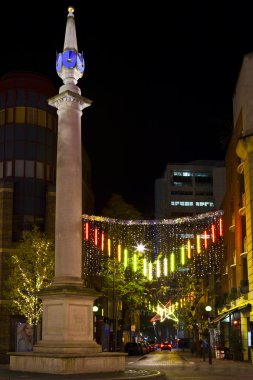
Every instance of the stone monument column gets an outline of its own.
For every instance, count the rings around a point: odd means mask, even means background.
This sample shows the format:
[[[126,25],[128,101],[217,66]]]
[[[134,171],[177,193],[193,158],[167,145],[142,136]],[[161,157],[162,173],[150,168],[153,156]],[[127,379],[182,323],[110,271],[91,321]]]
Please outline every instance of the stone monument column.
[[[99,296],[93,290],[85,288],[83,284],[82,273],[82,169],[81,142],[81,122],[82,110],[91,104],[91,101],[81,96],[81,92],[76,83],[83,76],[84,64],[83,56],[78,52],[73,8],[69,8],[63,52],[57,55],[56,69],[58,74],[63,79],[63,84],[59,90],[59,94],[48,100],[49,104],[57,108],[58,118],[57,169],[56,184],[56,209],[55,232],[55,275],[52,286],[40,294],[43,304],[42,340],[33,348],[33,352],[89,353],[101,351],[101,346],[93,341],[93,302]]]
[[[33,352],[15,352],[10,354],[10,369],[14,370],[58,374],[66,374],[100,372],[113,372],[125,370],[125,353],[112,352],[102,352],[102,348],[93,340],[93,302],[100,294],[84,286],[82,275],[82,168],[81,145],[81,122],[82,110],[91,104],[91,101],[81,96],[81,92],[77,84],[78,79],[82,77],[84,70],[84,62],[83,55],[78,52],[73,8],[69,8],[63,52],[57,55],[56,68],[58,75],[63,79],[63,84],[60,88],[59,94],[48,100],[50,105],[57,108],[58,120],[57,169],[56,186],[55,254],[55,274],[52,286],[44,290],[39,294],[43,304],[42,331],[42,339],[33,348]]]

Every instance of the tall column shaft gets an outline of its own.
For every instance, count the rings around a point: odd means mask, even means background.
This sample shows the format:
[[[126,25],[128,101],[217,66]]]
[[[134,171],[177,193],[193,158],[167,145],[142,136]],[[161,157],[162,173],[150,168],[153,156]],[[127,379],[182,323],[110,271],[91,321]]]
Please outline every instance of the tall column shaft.
[[[55,246],[55,278],[70,277],[81,277],[81,264],[82,230],[81,226],[82,204],[82,189],[81,191],[82,175],[81,144],[81,111],[79,108],[79,104],[68,99],[59,105],[58,112],[58,129],[57,166],[56,189],[56,213]]]
[[[82,283],[82,221],[81,217],[82,213],[82,167],[81,144],[81,121],[82,109],[89,104],[78,94],[67,90],[51,99],[48,103],[58,108],[58,134],[57,157],[56,196],[55,246],[55,274],[54,285],[67,283],[74,284]]]

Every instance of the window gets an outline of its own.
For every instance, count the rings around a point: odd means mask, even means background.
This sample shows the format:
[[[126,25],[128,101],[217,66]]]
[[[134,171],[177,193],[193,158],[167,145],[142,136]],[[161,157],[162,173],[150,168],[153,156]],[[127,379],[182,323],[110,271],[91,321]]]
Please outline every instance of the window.
[[[34,161],[26,160],[25,163],[25,177],[30,177],[30,178],[34,177],[34,171],[35,165]]]
[[[46,112],[42,110],[38,110],[38,125],[42,127],[46,127]]]
[[[49,181],[50,181],[50,167],[47,163],[46,168],[46,180]]]
[[[25,137],[26,129],[24,125],[15,125],[15,140],[25,140]]]
[[[188,206],[192,207],[193,206],[193,202],[191,201],[171,201],[171,206],[175,206],[190,207]]]
[[[188,171],[173,171],[173,176],[180,176],[187,177],[192,176],[192,172]]]
[[[198,184],[212,184],[213,182],[213,180],[212,173],[204,172],[196,172],[195,175],[195,183]]]
[[[5,156],[4,158],[4,144],[0,144],[0,160],[4,160]]]
[[[24,160],[15,160],[15,176],[18,177],[23,177],[24,175]]]
[[[208,201],[197,201],[196,204],[197,207],[214,207],[214,202]]]
[[[53,119],[52,115],[48,113],[47,116],[47,125],[48,129],[53,129]]]
[[[6,111],[6,123],[13,123],[14,117],[14,109],[12,108],[7,108]]]
[[[27,107],[27,123],[30,124],[37,125],[37,109],[31,107]]]
[[[0,125],[4,125],[5,123],[5,109],[1,109],[3,110],[0,110]]]
[[[189,195],[193,195],[193,192],[191,191],[182,191],[179,190],[175,191],[171,191],[171,195],[184,195],[182,196]]]
[[[25,122],[25,107],[16,107],[15,122],[18,123],[24,124]]]
[[[0,178],[3,178],[3,163],[1,160],[0,165]]]
[[[9,160],[13,158],[13,153],[14,147],[13,142],[9,142],[5,144],[5,159]]]
[[[192,184],[192,179],[191,177],[187,177],[173,176],[171,180],[171,184],[175,186],[191,186]]]
[[[24,157],[25,145],[23,141],[16,141],[15,144],[15,157],[18,158],[22,158]]]
[[[5,127],[5,140],[7,141],[11,140],[12,142],[14,138],[14,129],[13,125],[9,125]]]
[[[6,164],[6,176],[9,177],[7,176],[12,176],[12,161],[7,161]]]
[[[40,162],[36,162],[36,178],[40,179],[44,179],[44,163]]]
[[[32,125],[27,125],[26,128],[26,136],[27,140],[32,141],[36,141],[36,133],[37,127]]]

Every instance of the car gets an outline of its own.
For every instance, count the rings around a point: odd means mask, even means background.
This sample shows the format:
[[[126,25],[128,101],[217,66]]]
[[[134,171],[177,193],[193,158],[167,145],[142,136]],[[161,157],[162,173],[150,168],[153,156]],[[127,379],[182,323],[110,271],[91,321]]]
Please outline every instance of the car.
[[[154,348],[156,350],[160,350],[161,348],[161,344],[162,343],[159,342],[155,343]]]
[[[154,350],[154,344],[149,343],[151,342],[146,342],[147,347],[149,352],[153,352]]]
[[[150,352],[149,351],[147,344],[144,342],[140,342],[140,343],[142,350],[142,354],[144,355]]]
[[[164,342],[162,342],[160,346],[161,348],[161,350],[167,350],[171,351],[172,347],[172,344],[170,342],[166,341]]]
[[[133,342],[127,342],[125,345],[125,353],[128,353],[128,355],[143,355],[143,349],[141,343]]]

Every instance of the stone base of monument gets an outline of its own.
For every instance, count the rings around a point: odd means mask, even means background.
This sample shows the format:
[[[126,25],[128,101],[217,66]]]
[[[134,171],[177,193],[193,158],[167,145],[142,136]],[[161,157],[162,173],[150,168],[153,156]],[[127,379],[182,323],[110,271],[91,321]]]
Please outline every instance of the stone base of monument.
[[[124,353],[110,352],[103,352],[94,354],[73,354],[69,353],[55,354],[52,353],[48,354],[36,352],[14,352],[10,354],[10,370],[15,371],[30,372],[54,374],[72,374],[108,372],[119,372],[125,370],[125,360],[126,354]]]
[[[34,345],[32,352],[10,352],[10,370],[17,371],[56,374],[100,373],[124,371],[126,353],[112,352],[102,352],[102,347],[93,340],[93,301],[97,298],[97,294],[94,290],[66,283],[63,285],[46,289],[40,294],[43,304],[42,338],[38,343]],[[61,277],[61,282],[65,279]]]

